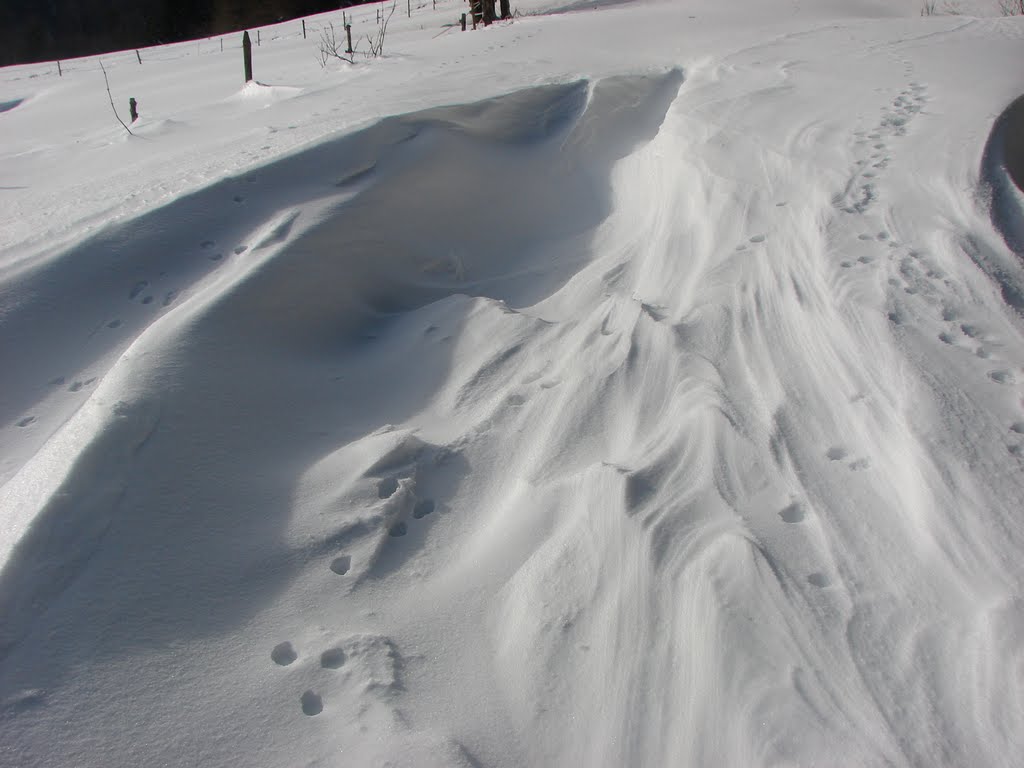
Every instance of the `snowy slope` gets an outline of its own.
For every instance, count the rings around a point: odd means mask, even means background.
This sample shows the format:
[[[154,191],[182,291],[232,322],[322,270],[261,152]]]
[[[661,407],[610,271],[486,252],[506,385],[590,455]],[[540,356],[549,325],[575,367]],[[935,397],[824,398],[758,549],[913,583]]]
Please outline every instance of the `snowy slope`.
[[[531,0],[515,21],[463,34],[452,25],[465,4],[446,0],[394,15],[384,59],[318,65],[317,36],[339,13],[264,29],[255,56],[256,84],[242,85],[237,37],[170,46],[103,57],[117,107],[136,96],[143,114],[130,138],[114,119],[96,59],[0,69],[0,765],[514,766],[1007,765],[1024,749],[1024,473],[1024,271],[1019,260],[1023,196],[1008,180],[998,118],[1016,97],[1024,21],[998,17],[988,3],[959,4],[968,15],[921,16],[917,2],[652,0],[577,5]],[[357,38],[375,26],[374,6],[354,10]]]

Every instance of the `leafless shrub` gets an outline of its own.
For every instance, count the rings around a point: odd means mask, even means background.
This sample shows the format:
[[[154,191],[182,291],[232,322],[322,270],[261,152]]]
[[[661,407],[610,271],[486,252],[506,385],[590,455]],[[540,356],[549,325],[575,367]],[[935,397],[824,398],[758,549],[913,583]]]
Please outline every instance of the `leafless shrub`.
[[[354,65],[354,50],[350,53],[345,48],[345,40],[339,40],[333,24],[330,22],[329,26],[321,29],[318,43],[317,56],[321,67],[326,67],[328,60],[337,59]]]
[[[366,38],[369,44],[369,49],[368,56],[376,58],[383,54],[384,44],[388,24],[395,11],[397,4],[397,0],[395,0],[386,16],[382,13],[376,30],[372,35],[367,35]]]
[[[1003,16],[1011,16],[1024,15],[1024,0],[1000,0],[1000,9]]]

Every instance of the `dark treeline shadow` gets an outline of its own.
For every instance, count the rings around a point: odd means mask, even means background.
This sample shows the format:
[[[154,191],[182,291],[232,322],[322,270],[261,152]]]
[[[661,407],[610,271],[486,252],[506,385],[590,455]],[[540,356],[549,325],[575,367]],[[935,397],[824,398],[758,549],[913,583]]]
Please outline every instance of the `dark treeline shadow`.
[[[46,61],[156,45],[211,36],[359,4],[366,0],[207,0],[0,0],[0,65]]]

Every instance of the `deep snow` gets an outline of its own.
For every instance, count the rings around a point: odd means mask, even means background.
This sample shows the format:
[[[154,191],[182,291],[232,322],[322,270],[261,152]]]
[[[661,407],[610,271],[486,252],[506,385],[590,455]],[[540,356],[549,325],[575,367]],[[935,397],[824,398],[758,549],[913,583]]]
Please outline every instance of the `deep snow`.
[[[1024,396],[1022,198],[1007,177],[1004,110],[1016,98],[1023,25],[980,2],[960,6],[979,15],[920,16],[916,2],[647,0],[546,14],[564,2],[529,0],[515,21],[464,34],[451,26],[465,5],[444,0],[395,13],[384,59],[318,66],[315,41],[332,14],[262,30],[254,84],[243,86],[236,37],[169,46],[103,57],[117,105],[136,96],[143,114],[130,138],[114,120],[96,59],[0,69],[0,763],[7,765],[440,765],[493,766],[1016,765],[1024,745]],[[354,10],[357,37],[374,25],[372,6]]]

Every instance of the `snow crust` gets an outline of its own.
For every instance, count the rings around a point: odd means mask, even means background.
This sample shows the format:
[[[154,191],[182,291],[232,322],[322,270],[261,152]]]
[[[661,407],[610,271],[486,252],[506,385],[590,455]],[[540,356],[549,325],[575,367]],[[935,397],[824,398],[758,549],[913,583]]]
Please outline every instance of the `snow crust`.
[[[1024,330],[1023,197],[1008,176],[1004,134],[1013,123],[1024,24],[979,1],[924,18],[916,2],[645,0],[621,4],[527,0],[514,21],[464,34],[454,25],[465,4],[446,0],[395,12],[383,59],[317,63],[317,39],[342,13],[262,29],[253,82],[244,86],[236,37],[153,48],[103,57],[116,106],[135,96],[142,112],[129,137],[112,117],[97,59],[0,68],[0,764],[23,766],[520,766],[1017,765],[1024,745]],[[356,39],[374,28],[375,6],[352,10]]]

